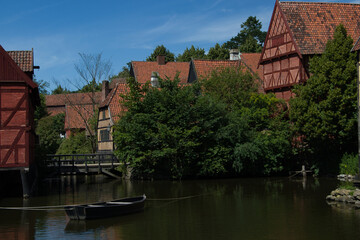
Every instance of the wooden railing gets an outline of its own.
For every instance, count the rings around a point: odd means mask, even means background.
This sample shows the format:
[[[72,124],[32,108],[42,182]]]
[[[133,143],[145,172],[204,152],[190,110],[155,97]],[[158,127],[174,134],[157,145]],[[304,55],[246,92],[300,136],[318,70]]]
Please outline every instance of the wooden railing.
[[[84,154],[62,155],[47,155],[46,164],[48,168],[52,168],[59,173],[75,173],[82,172],[87,173],[92,172],[96,172],[100,173],[104,170],[113,169],[121,164],[120,163],[113,153],[98,153],[96,154]]]

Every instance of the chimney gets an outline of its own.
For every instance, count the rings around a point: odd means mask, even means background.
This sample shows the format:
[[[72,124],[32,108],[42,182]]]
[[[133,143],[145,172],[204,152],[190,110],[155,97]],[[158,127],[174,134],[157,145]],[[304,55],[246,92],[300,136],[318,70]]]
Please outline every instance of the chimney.
[[[109,87],[109,81],[105,80],[103,81],[102,82],[102,90],[101,97],[101,101],[104,101],[109,93],[110,92]]]
[[[239,49],[230,49],[230,60],[240,60],[240,53]]]
[[[163,55],[158,55],[157,57],[157,61],[158,65],[165,65],[166,61],[165,63],[165,56]]]

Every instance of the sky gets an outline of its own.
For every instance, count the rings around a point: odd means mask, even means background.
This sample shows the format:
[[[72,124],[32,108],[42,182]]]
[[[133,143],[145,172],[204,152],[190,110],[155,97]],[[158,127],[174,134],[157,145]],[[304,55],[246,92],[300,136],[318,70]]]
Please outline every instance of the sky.
[[[34,65],[40,66],[40,70],[35,70],[35,78],[49,83],[48,91],[52,90],[59,84],[63,87],[73,90],[80,79],[73,65],[80,62],[79,53],[92,54],[102,54],[103,60],[112,62],[111,75],[118,74],[129,61],[144,61],[153,51],[155,47],[162,44],[176,55],[180,54],[188,47],[193,46],[203,48],[207,51],[217,43],[221,44],[229,40],[241,30],[240,25],[250,16],[256,16],[262,23],[264,32],[268,30],[275,0],[180,0],[141,1],[101,0],[59,0],[55,1],[41,0],[23,0],[9,1],[1,0],[0,29],[0,45],[6,50],[29,50],[34,49]],[[360,0],[354,0],[340,1],[333,1],[334,2],[360,3]]]

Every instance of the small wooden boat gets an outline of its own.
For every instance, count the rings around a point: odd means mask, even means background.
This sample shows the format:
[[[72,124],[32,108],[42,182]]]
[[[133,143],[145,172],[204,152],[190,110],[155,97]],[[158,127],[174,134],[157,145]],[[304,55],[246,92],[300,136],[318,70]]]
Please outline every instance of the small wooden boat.
[[[65,206],[65,211],[68,217],[73,220],[81,220],[112,217],[123,215],[141,211],[143,211],[145,203],[146,198],[145,194],[142,196],[127,198],[125,198],[107,202],[102,202],[90,204],[69,206]]]

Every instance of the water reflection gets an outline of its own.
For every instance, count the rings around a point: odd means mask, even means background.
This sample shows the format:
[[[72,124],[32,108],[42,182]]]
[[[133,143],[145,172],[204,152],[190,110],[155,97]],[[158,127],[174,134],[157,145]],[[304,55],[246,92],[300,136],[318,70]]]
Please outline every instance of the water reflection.
[[[99,176],[81,177],[70,176],[59,179],[51,179],[43,183],[37,196],[26,201],[18,198],[0,199],[0,206],[50,206],[76,204],[110,200],[130,196],[146,194],[148,198],[144,212],[114,218],[86,221],[69,221],[63,211],[20,211],[0,210],[0,239],[157,239],[312,239],[359,239],[360,235],[357,230],[360,225],[360,215],[358,210],[340,210],[328,205],[325,201],[325,196],[338,185],[335,180],[323,179],[316,180],[309,178],[305,183],[300,179],[290,180],[286,178],[274,179],[234,179],[185,181],[181,182],[161,181],[147,182],[113,181]]]

